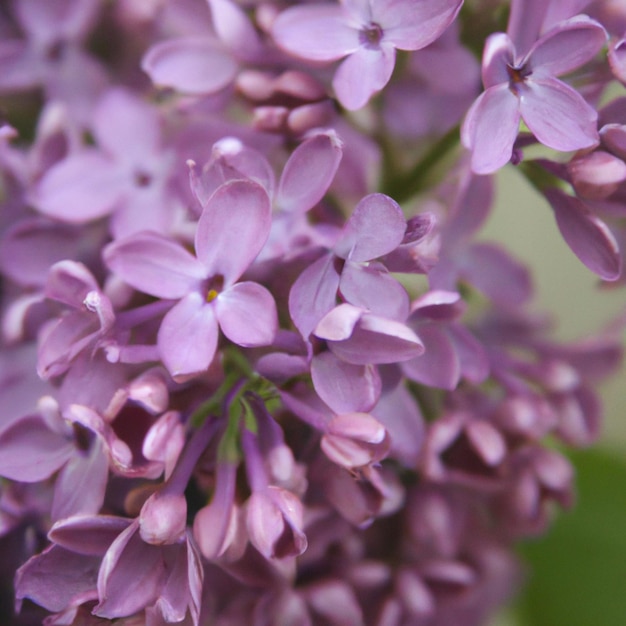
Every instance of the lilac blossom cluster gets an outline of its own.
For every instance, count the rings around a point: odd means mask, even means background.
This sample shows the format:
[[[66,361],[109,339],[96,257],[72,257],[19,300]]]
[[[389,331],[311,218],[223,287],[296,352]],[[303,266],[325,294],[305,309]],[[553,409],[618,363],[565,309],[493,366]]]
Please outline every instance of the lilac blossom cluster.
[[[626,8],[608,0],[430,0],[340,0],[300,3],[222,0],[15,0],[0,16],[0,95],[6,117],[0,128],[0,252],[1,292],[0,415],[0,602],[3,623],[60,625],[313,626],[471,626],[480,624],[516,590],[523,576],[513,551],[515,542],[547,530],[555,504],[566,508],[573,501],[573,470],[560,447],[589,445],[599,433],[602,411],[596,385],[619,367],[622,351],[613,328],[570,344],[555,342],[553,324],[532,310],[531,272],[500,245],[476,240],[493,204],[494,173],[511,162],[547,200],[564,240],[581,262],[602,281],[620,284],[620,241],[626,240],[626,97]]]

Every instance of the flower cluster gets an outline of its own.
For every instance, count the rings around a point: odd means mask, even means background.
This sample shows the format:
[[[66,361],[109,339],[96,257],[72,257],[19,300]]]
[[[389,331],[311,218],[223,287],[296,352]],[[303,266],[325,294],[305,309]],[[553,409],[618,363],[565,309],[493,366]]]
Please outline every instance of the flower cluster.
[[[16,0],[0,17],[0,101],[7,115],[0,125],[0,551],[3,624],[185,626],[478,626],[516,590],[522,576],[513,551],[515,542],[547,530],[555,503],[566,508],[573,502],[573,468],[553,444],[588,446],[599,433],[602,411],[596,384],[620,367],[621,349],[613,327],[573,344],[555,342],[552,326],[530,309],[533,293],[529,270],[498,244],[476,240],[493,204],[494,172],[511,163],[546,197],[566,245],[601,280],[620,284],[626,209],[626,99],[618,91],[626,82],[626,9],[597,0],[336,0],[295,4],[225,0]]]

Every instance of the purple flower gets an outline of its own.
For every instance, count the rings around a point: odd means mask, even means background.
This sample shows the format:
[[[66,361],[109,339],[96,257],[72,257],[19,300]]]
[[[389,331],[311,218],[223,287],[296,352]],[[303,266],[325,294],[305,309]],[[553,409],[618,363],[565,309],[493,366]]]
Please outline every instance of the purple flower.
[[[438,38],[454,19],[462,4],[461,0],[347,0],[339,4],[324,4],[292,7],[281,14],[274,23],[272,32],[277,43],[285,50],[299,57],[316,61],[332,61],[348,57],[338,68],[333,79],[333,86],[339,100],[347,109],[354,110],[363,107],[373,95],[387,84],[394,69],[396,50],[417,50],[426,46]]]
[[[579,67],[592,58],[606,42],[606,34],[601,25],[585,16],[577,16],[561,23],[542,36],[521,58],[508,34],[496,33],[487,38],[484,51],[482,74],[486,91],[474,102],[465,119],[462,129],[462,143],[472,151],[472,168],[475,173],[484,174],[495,171],[507,163],[511,157],[521,117],[538,141],[551,148],[561,151],[571,151],[594,146],[599,140],[596,126],[597,112],[575,90],[556,78]]]
[[[234,180],[221,186],[208,200],[198,224],[195,240],[196,257],[179,244],[155,233],[143,232],[115,242],[105,249],[105,260],[111,268],[136,289],[160,298],[179,300],[162,320],[157,340],[163,362],[174,378],[190,377],[207,370],[218,346],[218,326],[231,341],[245,348],[272,344],[277,328],[276,305],[271,294],[256,282],[236,282],[258,254],[267,239],[271,223],[269,197],[261,186],[251,181]]]

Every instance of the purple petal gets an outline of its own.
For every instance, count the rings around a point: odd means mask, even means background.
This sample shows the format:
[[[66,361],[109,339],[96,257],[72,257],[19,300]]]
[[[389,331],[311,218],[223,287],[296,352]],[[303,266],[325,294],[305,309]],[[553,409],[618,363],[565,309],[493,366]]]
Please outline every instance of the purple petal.
[[[0,42],[0,88],[3,92],[8,91],[28,89],[38,85],[42,79],[43,69],[41,61],[24,40],[5,40]]]
[[[169,566],[168,571],[168,577],[166,582],[163,586],[156,604],[164,619],[165,623],[175,623],[182,622],[185,618],[189,601],[188,560],[188,556],[189,542],[180,543],[175,549],[176,553],[174,563]],[[197,620],[193,625],[197,626]]]
[[[75,309],[82,309],[86,297],[89,292],[100,292],[99,286],[91,273],[83,264],[70,261],[61,261],[50,267],[45,292],[47,297],[63,303]]]
[[[409,315],[409,297],[406,290],[385,268],[374,263],[364,266],[347,261],[341,274],[340,287],[341,294],[347,302],[356,306],[367,309],[374,314],[383,317],[404,321]]]
[[[415,333],[404,324],[391,320],[364,313],[358,322],[349,338],[342,341],[329,340],[317,331],[321,328],[323,332],[325,324],[323,319],[315,333],[321,337],[327,339],[330,350],[341,359],[353,364],[386,363],[394,363],[408,360],[421,354],[424,350],[423,345]]]
[[[509,83],[510,78],[507,70],[511,66],[515,64],[515,52],[511,40],[507,34],[503,33],[494,33],[488,37],[485,43],[483,54],[482,67],[482,77],[483,83],[486,89],[504,83]]]
[[[461,376],[473,384],[480,384],[487,378],[490,372],[490,365],[488,356],[486,351],[482,344],[463,326],[459,324],[450,324],[447,329],[449,337],[452,341],[461,365]]]
[[[211,502],[196,514],[193,525],[193,535],[204,557],[208,559],[214,559],[221,555],[227,547],[226,542],[233,512],[235,485],[238,463],[221,462],[217,464],[216,483]]]
[[[306,268],[293,284],[289,296],[289,309],[290,315],[295,325],[305,339],[307,339],[320,320],[335,306],[340,277],[335,265],[333,256],[326,254]]]
[[[383,394],[375,408],[371,412],[387,430],[391,440],[391,455],[398,459],[408,467],[413,467],[417,464],[424,439],[425,429],[424,419],[414,398],[404,385],[398,385],[393,391]]]
[[[165,565],[161,548],[144,543],[138,531],[138,523],[136,519],[132,524],[117,537],[105,555],[98,576],[97,586],[100,602],[93,610],[94,615],[107,618],[124,617],[132,614],[151,604],[156,600],[165,575]]]
[[[112,543],[131,523],[132,519],[108,515],[79,515],[66,519],[60,520],[54,524],[48,534],[48,538],[56,544],[74,553],[89,556],[104,556]]]
[[[0,434],[0,476],[23,482],[38,482],[49,477],[70,459],[75,450],[71,439],[50,429],[40,416],[28,416],[15,422]]]
[[[216,190],[207,203],[198,222],[195,241],[197,256],[211,275],[222,275],[227,286],[236,281],[252,262],[261,250],[268,237],[271,226],[271,210],[270,201],[265,189],[255,182],[244,180],[235,180],[226,183]]]
[[[608,58],[609,64],[614,75],[622,84],[626,84],[626,39],[623,38],[610,44]]]
[[[360,47],[339,65],[333,79],[333,87],[339,101],[347,110],[356,110],[362,108],[376,92],[380,91],[388,82],[394,69],[396,53],[395,48],[389,45],[385,45],[377,48]]]
[[[475,287],[495,302],[511,306],[516,306],[528,301],[532,294],[532,286],[530,274],[526,267],[512,258],[502,249],[492,244],[474,244],[466,249],[461,256],[462,261],[462,275]]]
[[[313,358],[311,364],[311,376],[315,390],[322,400],[336,413],[367,412],[377,403],[381,390],[381,381],[376,367],[371,365],[355,365],[339,360],[330,352],[323,352]]]
[[[534,44],[528,55],[529,63],[534,73],[550,76],[558,76],[573,71],[594,57],[605,45],[607,38],[606,32],[600,24],[584,15],[580,15],[561,23],[544,35]]]
[[[99,512],[102,506],[108,479],[109,463],[101,442],[98,438],[94,439],[87,454],[81,451],[74,454],[61,470],[55,484],[54,496],[51,513],[51,519],[58,520],[78,514],[95,514]]]
[[[420,324],[418,328],[419,336],[424,345],[425,353],[417,358],[402,363],[402,369],[406,376],[413,380],[432,387],[450,390],[455,389],[459,381],[461,372],[459,359],[452,343],[446,331],[435,324]]]
[[[261,346],[270,345],[274,340],[278,326],[278,322],[276,306],[273,296],[265,287],[253,282],[242,282],[234,285],[220,294],[216,299],[216,315],[222,332],[232,341],[238,345],[245,347]]]
[[[113,211],[121,200],[128,184],[127,173],[94,150],[87,149],[57,163],[45,174],[34,191],[33,202],[40,212],[60,220],[73,223],[82,223],[99,218]]]
[[[126,282],[138,290],[160,298],[174,299],[183,297],[191,291],[199,288],[200,281],[206,278],[206,270],[201,263],[179,244],[156,233],[142,232],[114,242],[106,247],[103,256],[109,268],[115,272]]]
[[[119,88],[109,90],[100,102],[93,114],[92,129],[99,146],[121,160],[138,164],[147,158],[151,158],[160,149],[160,122],[157,109],[140,99],[129,91]]]
[[[590,212],[582,202],[555,189],[548,189],[544,192],[554,211],[557,224],[562,235],[566,242],[582,263],[604,280],[611,281],[619,278],[621,271],[621,257],[618,245],[613,235],[606,225],[597,217]]]
[[[0,270],[7,276],[25,286],[40,286],[44,284],[47,271],[54,263],[69,258],[75,248],[79,235],[75,227],[65,224],[52,222],[46,219],[31,219],[21,220],[5,231],[0,246]],[[33,254],[32,250],[37,250],[37,254]]]
[[[384,39],[390,42],[396,47],[403,50],[417,50],[423,48],[437,39],[452,22],[460,9],[462,4],[462,0],[440,0],[433,2],[426,0],[378,0],[371,3],[373,21],[381,25],[384,32]]]
[[[336,134],[332,130],[324,133],[319,133],[301,143],[293,152],[285,165],[279,184],[276,200],[276,205],[282,210],[292,212],[305,212],[317,204],[325,194],[333,180],[342,156],[342,143]]]
[[[278,46],[290,53],[306,59],[322,61],[333,61],[353,52],[359,47],[359,30],[351,26],[342,6],[327,4],[312,6],[297,6],[282,12],[275,20],[272,27],[272,34]]]
[[[218,335],[218,326],[214,308],[211,304],[206,303],[199,293],[192,293],[185,297],[170,310],[163,319],[158,333],[157,342],[163,363],[174,378],[182,378],[198,374],[207,370],[213,359],[217,345]]]
[[[319,337],[329,340],[339,341],[347,339],[351,336],[354,331],[355,327],[365,312],[365,310],[359,307],[347,303],[343,303],[335,307],[324,316],[317,325],[315,329],[315,334]]]
[[[406,221],[400,207],[392,198],[380,193],[374,193],[363,198],[357,205],[345,226],[341,237],[335,247],[334,251],[339,257],[355,262],[362,262],[371,260],[384,255],[394,250],[403,240],[406,229]]]
[[[261,46],[259,37],[247,14],[234,2],[227,0],[208,0],[211,8],[213,25],[218,36],[228,47],[233,53],[252,62],[259,56]]]
[[[50,611],[62,611],[73,604],[92,599],[96,599],[96,583],[100,557],[80,555],[53,545],[40,554],[31,558],[17,571],[15,579],[15,594],[18,599],[28,598]]]
[[[148,74],[155,85],[162,87],[170,87],[182,92],[194,95],[200,95],[214,93],[227,86],[236,76],[237,64],[229,53],[225,51],[220,43],[211,39],[186,37],[161,42],[150,48],[142,60],[142,69]]]
[[[547,146],[560,151],[571,151],[594,146],[600,142],[597,127],[597,111],[589,105],[579,93],[559,80],[547,77],[540,79],[527,80],[520,96],[520,109],[521,115],[528,127],[540,142]]]
[[[462,125],[461,134],[463,144],[472,151],[472,171],[477,174],[485,174],[492,173],[506,164],[511,158],[514,143],[518,132],[520,115],[518,98],[511,92],[507,83],[488,89],[476,100],[470,109]]]

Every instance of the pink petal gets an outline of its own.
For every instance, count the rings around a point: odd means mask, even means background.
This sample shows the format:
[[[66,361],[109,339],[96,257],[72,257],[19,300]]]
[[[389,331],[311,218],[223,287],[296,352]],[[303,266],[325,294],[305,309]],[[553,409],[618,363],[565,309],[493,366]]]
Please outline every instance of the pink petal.
[[[94,556],[104,556],[112,543],[131,523],[132,519],[107,515],[78,515],[65,519],[59,520],[53,525],[48,534],[48,538],[57,545],[78,554]]]
[[[424,348],[422,343],[414,332],[404,324],[365,313],[358,322],[349,338],[343,341],[337,341],[327,340],[330,350],[341,359],[353,364],[384,363],[396,363],[408,360],[423,353]]]
[[[584,204],[579,200],[554,189],[548,189],[544,192],[554,211],[557,224],[562,235],[568,245],[584,265],[603,279],[609,281],[619,278],[621,271],[621,257],[618,245],[613,235],[604,222],[590,212]]]
[[[200,95],[214,93],[227,86],[236,76],[237,64],[229,53],[224,50],[219,42],[206,38],[185,37],[161,42],[150,48],[142,60],[142,69],[148,74],[155,85],[162,87],[170,87],[182,92],[194,95]]]
[[[75,452],[73,443],[69,437],[52,431],[40,416],[29,416],[18,420],[0,433],[0,476],[23,482],[37,482],[48,478],[68,461]]]
[[[460,363],[453,344],[446,332],[435,324],[423,324],[418,326],[417,330],[424,345],[425,353],[414,359],[402,363],[402,369],[406,376],[420,383],[433,387],[451,390],[455,389],[460,379]]]
[[[461,134],[463,145],[472,151],[471,167],[473,172],[477,174],[486,174],[494,172],[509,162],[512,155],[513,146],[518,132],[520,115],[518,98],[510,90],[508,84],[503,84],[488,89],[476,100],[470,109],[462,125]]]
[[[400,321],[405,321],[409,313],[409,297],[405,288],[390,274],[383,268],[379,268],[373,263],[365,267],[348,261],[345,265],[341,275],[340,288],[341,294],[345,300],[351,304],[367,309],[376,315]]]
[[[335,266],[333,256],[326,254],[305,269],[293,284],[289,296],[289,309],[290,315],[295,325],[305,339],[307,339],[320,320],[335,306],[340,276]]]
[[[64,466],[59,474],[55,486],[51,515],[52,520],[63,519],[78,514],[95,514],[99,512],[102,506],[108,479],[109,467],[108,459],[100,440],[95,438],[90,447],[88,453],[77,451]]]
[[[403,50],[417,50],[423,48],[437,39],[452,22],[460,9],[462,4],[462,0],[438,0],[434,2],[430,0],[376,0],[371,2],[372,10],[372,20],[381,25],[384,31],[384,39],[390,42],[396,47]]]
[[[350,25],[349,20],[341,6],[328,4],[314,5],[293,7],[282,12],[275,20],[272,27],[272,34],[278,46],[290,53],[306,59],[322,61],[330,61],[338,59],[357,50],[359,46],[359,30]]]
[[[174,306],[165,316],[159,329],[157,341],[162,360],[172,377],[180,379],[198,374],[207,370],[213,359],[217,347],[218,333],[218,326],[214,308],[211,304],[206,303],[199,293],[191,293]]]
[[[532,286],[530,274],[526,267],[512,258],[506,251],[493,244],[475,244],[468,247],[461,256],[462,268],[462,275],[475,287],[495,302],[511,306],[517,306],[528,300],[532,294]]]
[[[211,8],[213,25],[220,40],[225,43],[232,52],[242,58],[254,61],[261,51],[261,43],[258,34],[244,10],[235,3],[228,0],[208,0]]]
[[[515,65],[515,53],[512,42],[507,34],[503,33],[494,33],[487,38],[483,51],[482,70],[482,75],[483,83],[486,89],[504,83],[508,84],[510,79],[508,71],[508,67]]]
[[[15,594],[18,599],[28,598],[50,611],[58,612],[66,609],[73,604],[77,605],[88,600],[97,599],[96,588],[97,571],[100,558],[80,555],[53,544],[41,553],[32,557],[17,570],[15,578]]]
[[[392,198],[380,193],[373,193],[361,199],[344,227],[341,237],[335,246],[334,252],[340,257],[355,262],[362,262],[371,260],[384,255],[392,251],[402,242],[406,229],[406,221],[400,207]]]
[[[360,47],[340,64],[333,79],[333,87],[339,101],[347,110],[356,110],[365,106],[371,97],[388,83],[394,68],[396,55],[395,48],[389,45],[385,45],[376,48]]]
[[[46,297],[50,298],[63,303],[73,308],[81,310],[83,308],[85,300],[89,292],[100,292],[99,286],[91,273],[83,264],[72,261],[60,261],[52,266],[49,270],[48,278],[46,282]]]
[[[278,326],[278,320],[276,306],[273,296],[265,287],[253,282],[242,282],[234,285],[220,294],[216,299],[216,315],[222,332],[232,341],[238,345],[245,347],[249,347],[270,345],[274,340]]]
[[[120,160],[141,164],[142,160],[149,158],[159,149],[161,131],[159,116],[156,108],[141,100],[131,92],[120,88],[109,90],[99,103],[93,114],[92,129],[99,146]]]
[[[206,271],[201,263],[179,244],[156,233],[148,232],[141,232],[116,241],[106,247],[103,256],[109,268],[115,272],[126,282],[138,290],[157,297],[172,299],[181,298],[194,289],[198,289],[200,281],[206,278]]]
[[[59,162],[47,171],[35,189],[33,201],[39,211],[54,218],[73,223],[81,223],[97,219],[115,210],[128,186],[128,177],[126,172],[118,167],[94,150],[86,149],[80,153],[69,157]]]
[[[559,80],[549,78],[527,80],[524,89],[520,91],[520,110],[522,118],[538,140],[545,145],[559,151],[570,151],[596,146],[599,142],[597,127],[597,111],[589,105],[579,93]]]
[[[539,39],[531,49],[528,55],[529,62],[534,74],[540,74],[550,76],[558,76],[573,71],[594,57],[605,45],[607,38],[606,32],[600,24],[584,15],[580,15],[559,24]]]
[[[258,255],[267,240],[271,226],[271,210],[270,201],[265,189],[258,184],[248,180],[233,180],[219,187],[208,201],[199,220],[195,240],[197,255],[209,274],[223,276],[225,285],[229,285],[236,281]]]
[[[377,403],[381,390],[381,381],[376,367],[371,365],[354,365],[340,360],[330,352],[324,352],[315,356],[311,363],[311,376],[316,393],[335,413],[367,412]]]
[[[332,130],[324,133],[319,133],[301,143],[293,152],[285,165],[279,184],[276,203],[282,210],[292,212],[305,212],[317,204],[325,194],[332,182],[342,156],[342,142]]]
[[[165,575],[165,565],[161,548],[144,543],[138,532],[138,521],[136,520],[117,537],[105,555],[98,576],[98,595],[100,602],[93,610],[94,615],[107,618],[124,617],[132,614],[153,603],[157,597]]]

